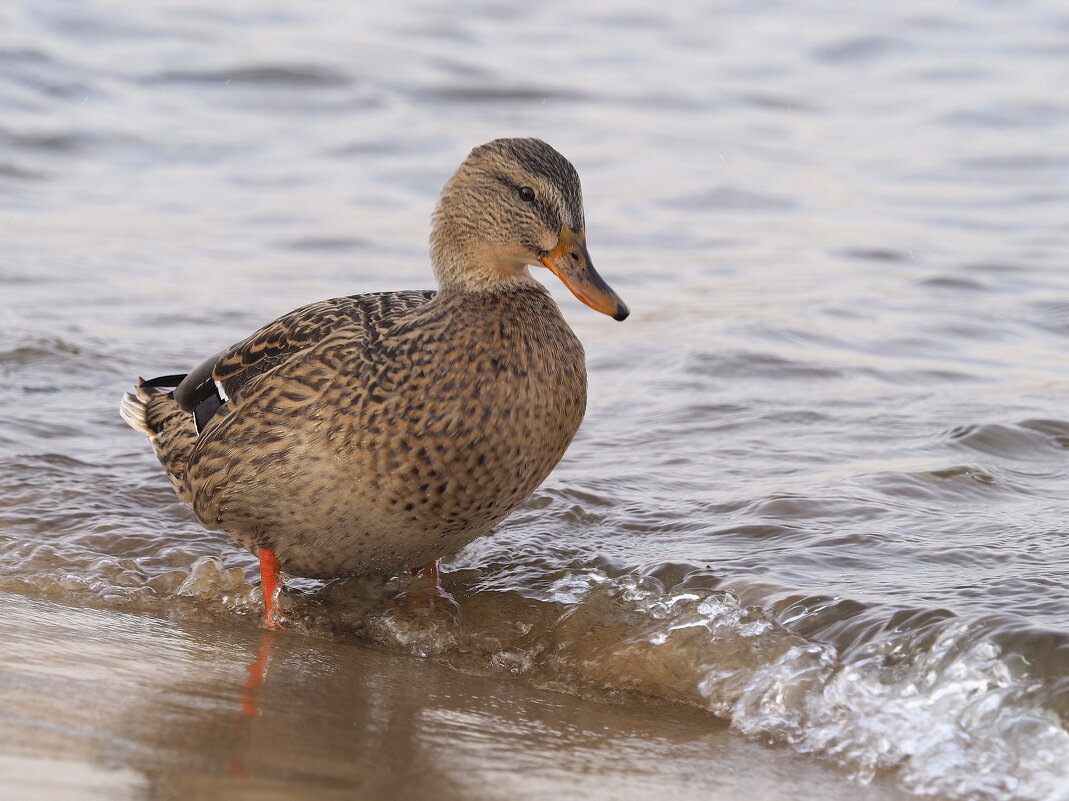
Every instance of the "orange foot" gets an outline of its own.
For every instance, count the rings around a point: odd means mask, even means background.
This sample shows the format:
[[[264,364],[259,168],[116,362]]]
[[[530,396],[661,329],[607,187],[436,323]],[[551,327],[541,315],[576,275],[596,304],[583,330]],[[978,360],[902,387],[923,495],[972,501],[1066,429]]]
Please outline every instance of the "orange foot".
[[[442,587],[438,560],[411,570],[413,578],[404,594],[404,605],[406,612],[413,616],[426,617],[439,613],[444,613],[452,619],[453,623],[459,625],[461,608],[453,596]]]
[[[259,551],[260,566],[262,581],[262,590],[264,607],[263,612],[263,628],[273,631],[282,631],[282,627],[274,620],[275,599],[280,583],[280,563],[272,550],[262,547]]]

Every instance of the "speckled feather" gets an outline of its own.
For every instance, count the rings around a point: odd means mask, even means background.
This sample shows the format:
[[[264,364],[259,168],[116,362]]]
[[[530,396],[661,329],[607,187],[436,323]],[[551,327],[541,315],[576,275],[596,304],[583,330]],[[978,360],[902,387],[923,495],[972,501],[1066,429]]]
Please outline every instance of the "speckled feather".
[[[476,149],[446,187],[436,215],[431,248],[440,291],[387,292],[333,299],[296,309],[223,352],[210,367],[228,399],[199,432],[171,394],[143,385],[123,401],[123,417],[148,436],[177,493],[206,527],[225,531],[247,549],[273,549],[287,573],[315,577],[392,572],[423,564],[452,552],[491,529],[534,491],[561,458],[583,419],[586,402],[584,351],[546,289],[531,278],[525,265],[567,224],[582,230],[581,194],[573,167],[554,150],[536,140],[502,140]],[[541,208],[511,204],[512,187],[519,182],[539,186]],[[492,255],[531,239],[517,265]]]

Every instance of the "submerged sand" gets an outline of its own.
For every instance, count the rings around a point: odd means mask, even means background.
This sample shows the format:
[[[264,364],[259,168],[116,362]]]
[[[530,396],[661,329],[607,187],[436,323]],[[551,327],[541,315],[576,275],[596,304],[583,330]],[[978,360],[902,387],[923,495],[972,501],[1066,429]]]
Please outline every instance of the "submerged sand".
[[[803,756],[743,739],[709,714],[657,702],[601,703],[533,688],[518,680],[466,675],[420,659],[302,635],[264,633],[245,623],[192,624],[127,613],[68,607],[5,594],[0,597],[5,619],[0,635],[0,770],[5,777],[0,797],[24,799],[408,799],[620,799],[660,797],[773,801],[804,798],[870,800],[905,797],[884,782],[860,787],[842,773]]]

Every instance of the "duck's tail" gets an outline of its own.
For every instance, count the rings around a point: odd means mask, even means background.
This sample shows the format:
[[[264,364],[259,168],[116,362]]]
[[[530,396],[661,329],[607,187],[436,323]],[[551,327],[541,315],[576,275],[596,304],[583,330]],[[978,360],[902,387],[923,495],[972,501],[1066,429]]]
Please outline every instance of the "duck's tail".
[[[163,376],[147,381],[139,378],[133,393],[125,393],[120,404],[120,415],[130,427],[148,437],[159,460],[171,481],[180,499],[191,506],[191,498],[185,480],[189,457],[197,441],[198,435],[192,415],[182,410],[174,398],[172,390],[185,376]]]
[[[155,401],[170,399],[173,401],[173,390],[185,376],[181,375],[168,375],[147,381],[139,377],[133,393],[124,393],[120,406],[120,416],[130,427],[152,439],[163,431],[167,415],[161,416],[159,406]]]
[[[148,403],[152,398],[143,387],[143,379],[139,378],[138,384],[133,393],[128,392],[123,395],[120,405],[120,414],[122,418],[130,427],[148,437],[152,439],[158,432],[149,426],[148,415]]]

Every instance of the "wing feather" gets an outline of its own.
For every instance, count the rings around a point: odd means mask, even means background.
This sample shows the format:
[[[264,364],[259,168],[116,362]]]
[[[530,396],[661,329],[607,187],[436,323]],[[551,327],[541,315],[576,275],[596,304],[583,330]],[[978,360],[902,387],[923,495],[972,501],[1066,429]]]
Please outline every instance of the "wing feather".
[[[436,295],[432,290],[405,291],[373,293],[330,299],[300,307],[263,327],[245,339],[212,356],[188,374],[176,388],[174,395],[183,411],[192,412],[205,400],[218,393],[222,401],[235,397],[251,381],[344,329],[355,341],[371,344],[392,326],[397,314],[423,305]]]

